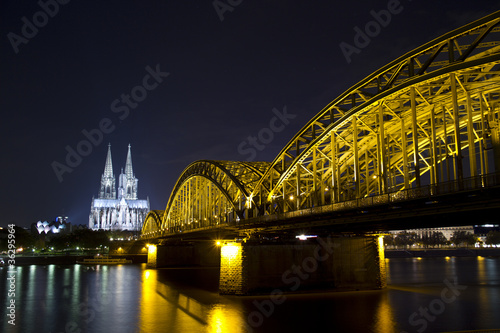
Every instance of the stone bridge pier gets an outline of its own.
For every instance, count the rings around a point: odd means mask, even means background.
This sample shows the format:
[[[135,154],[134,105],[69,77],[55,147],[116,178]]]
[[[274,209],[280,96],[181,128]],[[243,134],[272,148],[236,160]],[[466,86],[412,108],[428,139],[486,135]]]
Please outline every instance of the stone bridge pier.
[[[220,266],[219,289],[220,294],[237,295],[268,294],[280,295],[286,293],[302,292],[320,290],[354,290],[381,289],[386,287],[386,276],[383,241],[382,236],[365,236],[361,237],[327,237],[287,243],[237,242],[222,242],[219,247],[206,243],[194,243],[171,245],[149,246],[148,267],[185,266]]]

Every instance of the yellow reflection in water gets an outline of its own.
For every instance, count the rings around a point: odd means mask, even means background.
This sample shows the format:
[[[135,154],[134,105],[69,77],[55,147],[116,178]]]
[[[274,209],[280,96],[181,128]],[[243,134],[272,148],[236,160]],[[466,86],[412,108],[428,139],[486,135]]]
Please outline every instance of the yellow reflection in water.
[[[216,304],[208,311],[207,319],[208,327],[207,332],[214,333],[237,332],[245,332],[245,327],[248,327],[245,321],[245,317],[243,312],[241,302],[232,302],[227,300],[221,299],[222,303]]]
[[[481,256],[478,256],[477,259],[477,265],[478,279],[480,284],[484,284],[487,279],[486,272],[485,262],[485,258]]]
[[[140,322],[141,332],[154,331],[152,326],[157,316],[161,316],[159,309],[155,306],[156,290],[157,278],[157,274],[156,270],[144,270],[142,276],[142,286],[140,306]]]
[[[209,331],[209,332],[214,333],[219,333],[228,332],[227,327],[227,319],[221,306],[219,305],[215,305],[217,306],[214,306],[208,317]]]
[[[393,332],[396,326],[392,305],[390,303],[389,298],[386,292],[384,291],[376,310],[375,319],[375,323],[374,328],[376,332],[385,333],[389,332]]]
[[[242,332],[245,324],[241,302],[232,301],[224,297],[218,298],[218,303],[212,305],[205,303],[198,299],[199,291],[190,290],[186,293],[181,292],[177,287],[163,282],[157,269],[142,271],[142,283],[140,303],[139,326],[140,332],[153,332],[168,331],[191,332]],[[205,297],[209,295],[204,292],[200,292]]]
[[[491,304],[489,288],[485,287],[486,281],[488,280],[486,268],[485,263],[485,258],[481,256],[477,256],[477,269],[478,275],[477,279],[481,287],[478,288],[478,295],[480,301],[477,302],[480,313],[484,313],[491,310],[490,308]]]

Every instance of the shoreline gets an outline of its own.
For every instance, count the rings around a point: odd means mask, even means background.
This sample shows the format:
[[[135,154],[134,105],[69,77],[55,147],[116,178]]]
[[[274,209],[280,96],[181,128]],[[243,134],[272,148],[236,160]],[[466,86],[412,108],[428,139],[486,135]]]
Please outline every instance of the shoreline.
[[[418,257],[422,258],[441,257],[489,257],[491,256],[496,257],[500,256],[500,248],[469,248],[471,249],[463,248],[457,249],[430,249],[408,250],[385,250],[385,258],[414,258]]]
[[[95,257],[92,255],[57,255],[51,256],[47,255],[43,256],[16,256],[15,261],[15,266],[34,265],[49,265],[53,264],[58,265],[72,265],[76,264],[76,261],[80,261],[84,259],[89,259]],[[123,258],[132,260],[132,264],[147,263],[147,254],[131,254],[129,255],[111,255],[111,257]]]

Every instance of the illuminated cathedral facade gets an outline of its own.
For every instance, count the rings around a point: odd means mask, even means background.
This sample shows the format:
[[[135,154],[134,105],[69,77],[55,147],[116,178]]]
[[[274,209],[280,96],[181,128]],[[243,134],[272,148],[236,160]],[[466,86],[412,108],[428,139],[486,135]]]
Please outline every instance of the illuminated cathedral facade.
[[[91,209],[89,220],[89,228],[95,230],[103,229],[106,230],[119,230],[140,231],[145,218],[150,209],[149,199],[144,200],[138,199],[138,180],[133,173],[131,151],[131,147],[129,144],[125,167],[125,170],[121,169],[121,172],[118,178],[118,188],[116,188],[116,180],[113,172],[111,152],[111,147],[109,144],[105,165],[104,172],[101,177],[100,189],[98,194],[98,198],[92,198]]]

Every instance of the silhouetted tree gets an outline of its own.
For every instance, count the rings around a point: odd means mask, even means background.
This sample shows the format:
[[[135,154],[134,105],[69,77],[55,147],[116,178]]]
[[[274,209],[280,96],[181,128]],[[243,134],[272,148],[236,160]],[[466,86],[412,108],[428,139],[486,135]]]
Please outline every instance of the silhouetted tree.
[[[390,234],[391,235],[385,235],[383,239],[384,239],[384,245],[387,246],[394,246],[394,235]]]
[[[476,238],[472,233],[464,231],[455,231],[452,236],[450,240],[457,246],[464,244],[468,247],[470,245],[474,245],[476,241]]]
[[[402,231],[395,237],[394,241],[395,245],[400,246],[404,246],[405,249],[407,246],[411,246],[419,240],[419,239],[418,235],[414,232],[410,233],[406,231]]]
[[[500,244],[500,231],[491,231],[487,234],[486,238],[485,243],[489,245],[496,245]]]
[[[109,246],[109,240],[104,230],[95,231],[88,229],[78,229],[70,234],[66,234],[58,235],[52,238],[49,244],[50,247],[54,247],[54,249],[61,250],[74,248],[78,247],[83,248],[96,248],[102,246]]]
[[[443,233],[434,231],[430,235],[426,235],[422,236],[422,243],[423,243],[425,247],[431,246],[433,247],[447,244],[447,240]]]

